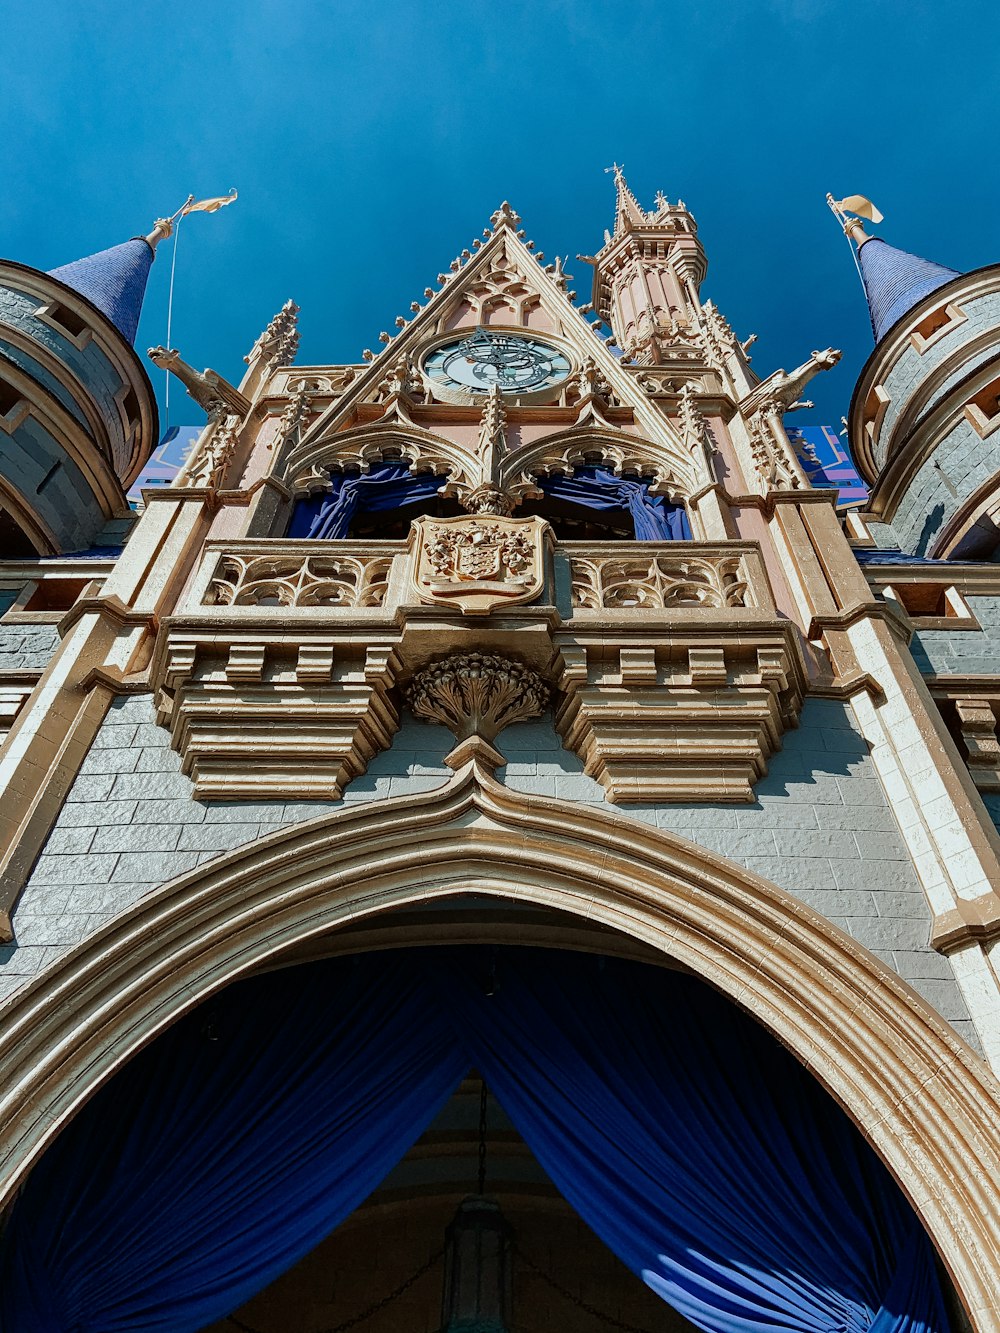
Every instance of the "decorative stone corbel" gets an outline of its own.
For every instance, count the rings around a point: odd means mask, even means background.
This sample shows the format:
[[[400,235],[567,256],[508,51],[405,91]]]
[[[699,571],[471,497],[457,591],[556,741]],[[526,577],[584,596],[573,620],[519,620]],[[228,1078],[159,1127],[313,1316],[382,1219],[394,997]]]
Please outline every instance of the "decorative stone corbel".
[[[416,717],[448,726],[460,743],[475,735],[491,743],[504,727],[538,716],[548,704],[550,690],[537,672],[506,657],[472,652],[455,654],[426,666],[416,674],[406,691],[406,701]]]
[[[963,698],[954,700],[961,738],[965,750],[970,773],[978,789],[982,791],[1000,791],[1000,743],[997,736],[997,721],[991,701],[985,698]]]

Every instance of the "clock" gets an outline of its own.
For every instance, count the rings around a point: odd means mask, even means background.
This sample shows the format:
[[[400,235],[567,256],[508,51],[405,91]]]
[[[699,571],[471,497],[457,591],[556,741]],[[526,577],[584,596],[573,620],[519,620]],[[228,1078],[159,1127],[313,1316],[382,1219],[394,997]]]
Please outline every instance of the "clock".
[[[459,337],[454,336],[432,349],[424,358],[423,371],[435,388],[442,390],[445,397],[457,392],[463,396],[489,393],[495,384],[502,393],[510,395],[535,394],[559,383],[569,375],[571,366],[568,356],[558,347],[531,335],[492,330],[480,327],[472,333]]]

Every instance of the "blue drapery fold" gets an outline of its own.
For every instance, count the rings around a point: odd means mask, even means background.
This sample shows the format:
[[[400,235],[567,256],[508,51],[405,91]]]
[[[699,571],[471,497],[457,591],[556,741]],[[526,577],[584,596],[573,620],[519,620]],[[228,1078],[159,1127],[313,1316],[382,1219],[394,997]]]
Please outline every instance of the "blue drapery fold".
[[[348,536],[350,525],[356,514],[392,511],[415,502],[434,498],[445,481],[443,477],[430,473],[411,473],[406,461],[392,461],[373,464],[368,474],[332,474],[333,492],[297,501],[287,535],[292,538],[340,539]]]
[[[627,510],[633,519],[635,540],[691,540],[692,534],[684,506],[671,504],[662,496],[651,496],[648,482],[617,477],[611,472],[596,466],[576,467],[572,476],[559,474],[539,479],[539,485],[546,495],[597,510]]]
[[[348,537],[351,522],[358,513],[390,512],[416,502],[434,499],[445,479],[432,473],[412,474],[405,460],[375,463],[368,474],[333,474],[331,492],[297,501],[288,532],[290,538],[338,539]],[[612,472],[595,466],[578,467],[572,476],[557,475],[540,479],[539,485],[546,495],[598,511],[609,510],[627,511],[633,520],[636,540],[691,540],[692,534],[684,506],[669,503],[663,496],[651,496],[648,482],[616,477]]]
[[[238,1307],[314,1248],[375,1188],[421,1133],[456,1086],[466,1068],[449,1026],[418,976],[393,978],[382,985],[373,968],[311,967],[241,983],[175,1026],[125,1067],[83,1110],[37,1166],[14,1210],[0,1250],[0,1328],[5,1333],[136,1333],[143,1330],[195,1333]]]
[[[0,1308],[4,1333],[106,1333],[152,1329],[191,1333],[231,1311],[305,1254],[372,1190],[425,1127],[471,1063],[479,1069],[554,1183],[611,1250],[696,1327],[718,1333],[947,1333],[930,1241],[887,1172],[847,1118],[800,1065],[743,1013],[693,978],[649,966],[536,950],[437,950],[320,963],[241,983],[172,1028],[94,1097],[37,1166],[14,1208],[0,1251]]]
[[[560,1192],[618,1257],[697,1327],[715,1333],[939,1333],[947,1328],[930,1242],[887,1171],[838,1107],[786,1051],[729,1002],[690,978],[648,967],[563,955],[554,967],[526,955],[508,954],[498,972],[496,994],[488,999],[468,971],[462,993],[470,1056]]]

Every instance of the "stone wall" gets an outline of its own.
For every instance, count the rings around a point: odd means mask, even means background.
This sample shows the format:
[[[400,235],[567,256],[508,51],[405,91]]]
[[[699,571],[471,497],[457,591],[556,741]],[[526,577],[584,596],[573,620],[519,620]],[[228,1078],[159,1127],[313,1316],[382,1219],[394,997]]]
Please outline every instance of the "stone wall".
[[[1000,326],[1000,293],[989,293],[971,300],[960,300],[959,304],[968,318],[921,353],[911,346],[905,348],[894,364],[883,385],[890,398],[879,437],[885,441],[912,396],[926,380],[931,372],[966,343],[982,333]],[[963,378],[976,366],[996,355],[997,348],[993,345],[971,356],[943,385],[935,396],[940,397],[959,379]]]
[[[967,674],[995,676],[1000,668],[1000,597],[988,596],[967,596],[966,601],[982,629],[917,629],[911,642],[911,652],[922,674]]]
[[[44,670],[60,643],[57,628],[54,624],[6,623],[0,622],[0,671],[21,671]]]
[[[429,790],[445,783],[451,773],[442,760],[454,742],[445,728],[408,721],[397,734],[392,748],[376,757],[366,774],[348,786],[342,802],[197,802],[164,729],[156,725],[149,696],[116,699],[70,792],[14,915],[15,945],[0,946],[0,999],[5,998],[59,955],[161,883],[281,827],[353,803]],[[813,699],[806,702],[799,730],[788,733],[751,805],[697,804],[605,807],[619,815],[640,819],[689,839],[774,882],[829,918],[896,970],[975,1046],[977,1041],[948,959],[929,948],[930,913],[866,747],[842,703]],[[586,775],[546,719],[509,728],[498,742],[509,762],[497,775],[513,790],[606,806],[602,788]]]
[[[0,320],[18,329],[53,355],[72,372],[99,406],[116,456],[126,448],[125,427],[116,397],[123,385],[122,377],[96,337],[91,339],[81,349],[50,324],[38,319],[35,313],[40,304],[38,298],[9,287],[0,289]],[[47,387],[51,387],[51,381],[44,368],[22,348],[18,356],[18,364]],[[8,355],[9,343],[0,340],[0,348]],[[73,414],[79,419],[84,419],[78,406]]]
[[[995,437],[983,438],[964,416],[960,416],[948,434],[939,441],[931,455],[912,479],[893,517],[893,528],[904,550],[915,555],[925,555],[935,536],[963,501],[994,476],[999,468]]]

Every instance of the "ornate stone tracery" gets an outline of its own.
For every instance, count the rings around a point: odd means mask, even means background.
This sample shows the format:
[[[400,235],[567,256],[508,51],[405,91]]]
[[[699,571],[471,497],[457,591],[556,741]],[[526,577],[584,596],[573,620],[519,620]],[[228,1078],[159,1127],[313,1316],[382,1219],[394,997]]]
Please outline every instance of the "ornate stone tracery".
[[[664,610],[672,607],[695,606],[719,608],[751,605],[751,591],[742,557],[737,555],[721,559],[710,559],[691,555],[643,554],[637,551],[633,556],[591,557],[571,557],[573,606],[594,610],[634,608]]]
[[[376,554],[365,556],[359,554],[330,556],[318,555],[253,556],[233,553],[222,556],[204,599],[204,605],[231,606],[343,607],[378,607],[384,602],[392,557]]]

